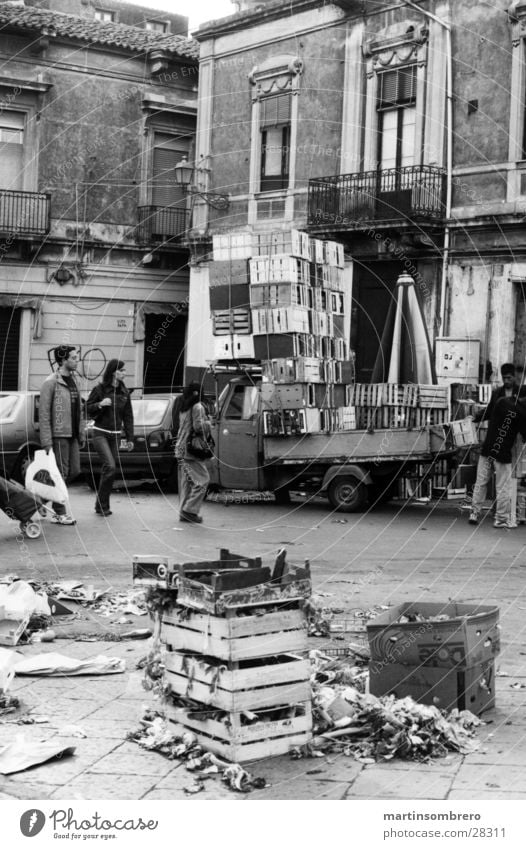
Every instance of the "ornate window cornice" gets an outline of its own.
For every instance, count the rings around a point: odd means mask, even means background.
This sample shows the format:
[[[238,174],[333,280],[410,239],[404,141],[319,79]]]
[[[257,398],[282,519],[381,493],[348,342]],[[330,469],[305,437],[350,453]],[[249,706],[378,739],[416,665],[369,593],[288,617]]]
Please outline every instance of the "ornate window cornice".
[[[392,25],[381,30],[364,42],[364,55],[367,60],[369,72],[404,64],[415,63],[420,64],[425,62],[426,54],[426,48],[429,32],[426,26],[415,21],[407,20],[398,24]]]
[[[259,65],[254,67],[248,76],[249,81],[254,88],[253,100],[275,93],[291,91],[296,87],[292,84],[303,72],[303,62],[299,57],[295,56],[282,54],[268,59]]]

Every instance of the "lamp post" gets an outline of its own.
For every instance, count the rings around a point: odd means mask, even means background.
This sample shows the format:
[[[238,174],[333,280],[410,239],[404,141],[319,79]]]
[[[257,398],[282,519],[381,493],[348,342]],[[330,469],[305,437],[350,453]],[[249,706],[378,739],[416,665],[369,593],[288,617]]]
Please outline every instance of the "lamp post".
[[[181,186],[184,192],[192,197],[199,197],[208,205],[219,210],[223,210],[228,208],[230,201],[228,196],[214,192],[207,192],[199,190],[192,182],[195,174],[195,169],[188,161],[186,154],[183,158],[174,168],[175,181],[177,185]]]

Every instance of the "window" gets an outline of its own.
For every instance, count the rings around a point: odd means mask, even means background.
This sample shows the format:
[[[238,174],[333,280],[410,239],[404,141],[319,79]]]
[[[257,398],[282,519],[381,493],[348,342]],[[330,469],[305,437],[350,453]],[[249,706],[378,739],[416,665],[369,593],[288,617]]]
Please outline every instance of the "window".
[[[24,183],[23,177],[24,167],[24,143],[25,113],[6,110],[2,110],[0,117],[0,188],[23,189]]]
[[[187,139],[166,133],[155,132],[154,139],[152,171],[152,193],[151,202],[153,206],[166,207],[181,203],[185,198],[183,188],[176,183],[174,168],[189,152],[189,144]]]
[[[378,128],[378,161],[380,170],[397,169],[414,164],[414,147],[416,116],[416,65],[384,72],[378,74],[378,90],[377,109],[379,113]]]
[[[102,22],[115,22],[115,13],[111,11],[100,9],[95,9],[94,14],[95,20]]]
[[[287,93],[282,95],[265,97],[260,102],[261,158],[260,192],[288,189],[289,181],[289,167],[291,116],[291,95]]]
[[[258,408],[259,393],[257,386],[236,385],[225,413],[225,418],[243,420],[249,420],[257,414]]]
[[[168,25],[166,21],[147,20],[145,23],[146,30],[159,33],[166,33],[168,30]]]

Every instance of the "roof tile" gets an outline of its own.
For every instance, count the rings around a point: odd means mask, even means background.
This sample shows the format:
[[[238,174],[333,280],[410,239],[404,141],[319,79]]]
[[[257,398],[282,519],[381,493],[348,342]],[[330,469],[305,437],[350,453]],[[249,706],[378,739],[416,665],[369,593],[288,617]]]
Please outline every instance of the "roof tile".
[[[93,21],[67,14],[34,7],[27,7],[0,2],[0,30],[10,26],[39,32],[44,28],[53,31],[57,35],[89,42],[93,44],[105,44],[109,46],[122,48],[143,53],[153,50],[162,50],[178,56],[197,60],[199,56],[199,46],[196,41],[179,35],[165,35],[118,23]]]

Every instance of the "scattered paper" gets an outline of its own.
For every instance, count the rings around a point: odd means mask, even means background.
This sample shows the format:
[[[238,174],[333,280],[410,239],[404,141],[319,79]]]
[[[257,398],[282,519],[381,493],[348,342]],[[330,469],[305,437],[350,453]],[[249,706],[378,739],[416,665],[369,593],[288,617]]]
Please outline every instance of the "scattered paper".
[[[25,658],[15,664],[15,675],[49,676],[60,675],[91,675],[121,673],[125,671],[125,660],[118,658],[101,655],[88,659],[71,658],[57,653],[47,653]]]
[[[20,740],[0,749],[0,774],[6,775],[22,771],[36,765],[41,764],[56,758],[61,758],[74,754],[75,746],[65,746],[54,741],[42,742],[29,742]]]

